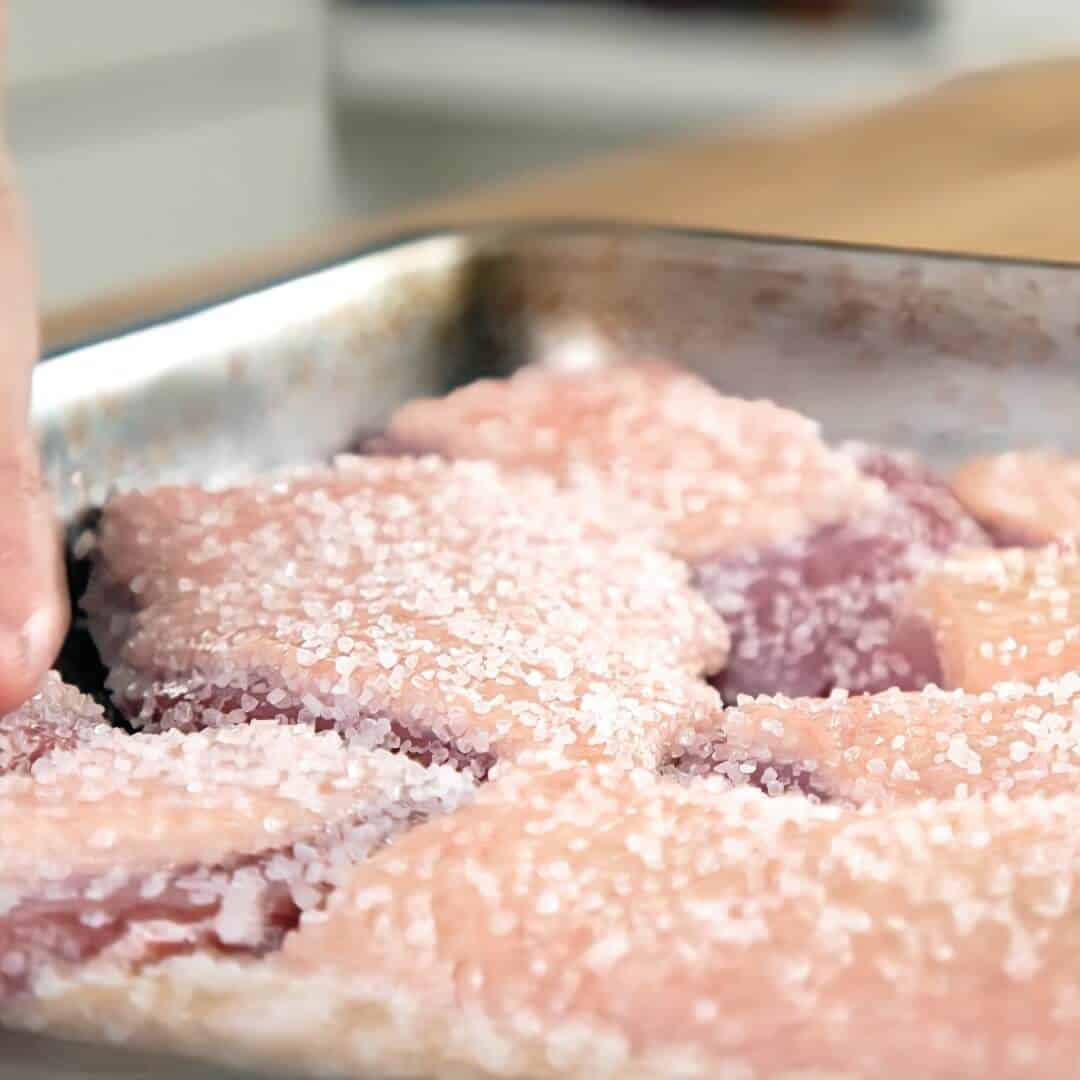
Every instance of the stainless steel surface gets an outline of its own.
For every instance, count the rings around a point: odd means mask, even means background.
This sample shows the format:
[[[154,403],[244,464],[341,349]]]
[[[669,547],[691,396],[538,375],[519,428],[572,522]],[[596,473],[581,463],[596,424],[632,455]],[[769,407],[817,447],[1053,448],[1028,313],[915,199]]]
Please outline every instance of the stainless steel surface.
[[[136,1053],[121,1047],[68,1042],[32,1034],[0,1031],[0,1080],[260,1080],[252,1072],[149,1053]],[[293,1080],[287,1074],[277,1074],[273,1080]]]
[[[1080,451],[1080,271],[1060,266],[998,262],[662,231],[598,228],[490,231],[416,238],[216,306],[50,359],[35,372],[34,415],[49,477],[69,524],[113,488],[181,479],[220,483],[276,466],[324,459],[383,422],[391,409],[412,395],[438,393],[473,373],[506,371],[528,359],[563,365],[601,362],[619,355],[655,354],[695,367],[727,392],[773,398],[820,419],[831,438],[862,437],[916,448],[941,466],[983,451],[1037,443]],[[186,1063],[169,1071],[157,1060],[12,1036],[0,1040],[0,1074],[64,1078],[91,1075],[99,1060],[103,1076],[220,1076]]]
[[[440,392],[470,370],[499,370],[535,357],[574,364],[610,354],[655,354],[693,366],[729,393],[773,398],[822,420],[829,437],[865,437],[916,448],[943,466],[975,453],[1026,443],[1080,447],[1080,273],[1070,267],[980,260],[653,230],[595,228],[492,231],[429,236],[402,243],[252,294],[51,359],[35,372],[34,415],[50,477],[66,519],[101,501],[109,487],[178,479],[228,481],[275,465],[313,461],[346,446],[355,432],[376,427],[396,405],[413,395]]]
[[[394,406],[412,395],[438,390],[449,371],[447,357],[462,305],[461,278],[469,244],[455,237],[439,237],[380,252],[154,326],[60,355],[41,363],[34,376],[33,417],[48,476],[66,521],[101,501],[111,487],[184,480],[233,480],[280,465],[314,461],[343,448],[358,428],[377,426]]]
[[[653,354],[694,367],[727,393],[772,398],[821,420],[828,438],[863,438],[915,448],[942,467],[974,454],[1029,443],[1080,449],[1080,273],[1075,268],[719,236],[629,232],[506,240],[472,270],[473,287],[492,320],[496,352],[521,358],[562,356],[567,363],[587,362],[590,354]]]

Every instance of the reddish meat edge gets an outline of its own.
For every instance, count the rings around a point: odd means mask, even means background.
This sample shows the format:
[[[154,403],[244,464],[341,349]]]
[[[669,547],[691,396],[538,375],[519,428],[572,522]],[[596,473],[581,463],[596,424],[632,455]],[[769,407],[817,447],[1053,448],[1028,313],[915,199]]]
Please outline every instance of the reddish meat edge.
[[[118,708],[142,730],[171,729],[191,731],[233,723],[247,723],[258,720],[271,720],[292,724],[311,724],[316,731],[334,730],[344,735],[356,734],[366,740],[370,736],[373,747],[398,752],[425,766],[445,764],[484,780],[498,759],[493,751],[478,751],[441,738],[430,729],[416,728],[384,715],[363,714],[346,720],[320,715],[282,691],[283,699],[272,704],[266,696],[274,691],[261,689],[260,680],[253,675],[253,689],[241,690],[225,687],[207,687],[202,691],[180,690],[116,695],[114,699]]]
[[[835,688],[868,694],[892,688],[918,690],[941,681],[942,673],[933,636],[916,625],[898,625],[905,600],[921,571],[957,546],[981,546],[989,543],[985,533],[963,508],[940,477],[911,454],[851,443],[843,449],[856,460],[863,475],[881,481],[890,492],[890,504],[878,517],[832,523],[784,543],[739,555],[700,562],[695,569],[697,584],[729,625],[733,639],[727,670],[712,682],[729,703],[741,695],[828,696]]]
[[[819,780],[815,762],[803,760],[784,760],[752,755],[727,743],[723,735],[695,742],[671,755],[661,768],[661,772],[676,779],[695,777],[717,777],[727,779],[733,787],[746,786],[757,789],[772,797],[797,793],[817,803],[834,803],[840,801]]]
[[[313,864],[329,868],[333,850],[344,842],[341,829],[327,826],[281,848],[241,854],[209,866],[194,864],[126,873],[121,867],[99,874],[78,874],[38,884],[0,916],[0,1000],[28,989],[36,973],[46,967],[70,968],[90,961],[114,945],[118,947],[117,962],[133,972],[174,955],[204,951],[225,955],[262,956],[279,948],[287,934],[297,928],[304,910],[321,910],[334,886],[330,882],[281,877],[283,865],[292,864],[298,871]],[[259,915],[252,934],[246,930],[233,938],[221,918],[230,890],[241,884],[254,896]],[[403,819],[405,827],[418,823],[424,815],[412,814]],[[390,837],[381,836],[365,856],[382,847]],[[362,817],[348,821],[349,829],[365,824]],[[305,893],[302,907],[297,891]]]

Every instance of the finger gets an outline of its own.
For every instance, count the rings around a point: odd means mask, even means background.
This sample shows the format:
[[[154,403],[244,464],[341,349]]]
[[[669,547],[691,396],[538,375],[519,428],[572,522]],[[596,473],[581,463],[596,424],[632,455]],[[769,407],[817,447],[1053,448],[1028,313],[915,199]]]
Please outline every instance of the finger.
[[[68,620],[68,607],[58,538],[51,507],[34,450],[26,434],[18,433],[12,439],[6,431],[0,455],[0,714],[10,711],[33,693],[58,652]]]
[[[31,694],[56,655],[67,623],[68,607],[60,559],[58,535],[29,428],[28,413],[32,367],[39,348],[34,284],[24,217],[5,158],[0,164],[0,713],[10,710]]]

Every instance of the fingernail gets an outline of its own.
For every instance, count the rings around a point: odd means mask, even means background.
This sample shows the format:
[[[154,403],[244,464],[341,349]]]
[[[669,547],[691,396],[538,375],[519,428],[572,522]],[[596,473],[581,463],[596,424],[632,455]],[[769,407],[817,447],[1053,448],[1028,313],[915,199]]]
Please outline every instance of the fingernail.
[[[54,658],[52,654],[55,647],[55,620],[53,614],[46,610],[38,610],[20,625],[5,632],[0,632],[0,655],[7,670],[8,677],[22,684],[44,672]]]
[[[26,667],[36,671],[50,666],[55,658],[54,654],[57,642],[56,613],[46,609],[40,609],[30,616],[23,625],[19,633],[19,648],[23,655]]]

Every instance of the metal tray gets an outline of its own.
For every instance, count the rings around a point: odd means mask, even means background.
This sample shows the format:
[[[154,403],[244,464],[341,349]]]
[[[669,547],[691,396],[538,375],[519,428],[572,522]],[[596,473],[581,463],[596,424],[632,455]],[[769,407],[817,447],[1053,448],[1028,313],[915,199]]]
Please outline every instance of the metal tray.
[[[411,396],[443,392],[475,375],[505,372],[529,359],[562,364],[590,363],[610,355],[654,354],[695,368],[726,392],[772,398],[821,420],[829,437],[863,437],[914,448],[942,467],[973,454],[1024,444],[1080,447],[1080,274],[1074,267],[656,229],[551,227],[428,234],[403,240],[236,298],[46,358],[35,373],[33,415],[49,478],[66,522],[102,500],[109,488],[173,480],[226,481],[283,464],[315,461],[347,447],[358,433],[377,429],[394,408]]]
[[[411,396],[440,393],[478,374],[504,373],[529,360],[564,365],[593,363],[624,355],[657,355],[695,368],[728,393],[772,398],[821,420],[829,438],[862,438],[914,448],[942,467],[971,455],[1027,444],[1080,451],[1080,273],[1068,266],[958,257],[679,231],[598,226],[476,230],[413,236],[256,291],[47,358],[35,372],[33,414],[48,477],[71,532],[111,489],[177,480],[224,482],[277,466],[325,459],[381,425],[393,409]],[[157,1059],[0,1035],[0,1076],[235,1076],[188,1063],[171,1069]],[[99,691],[92,669],[84,670],[85,689]]]

